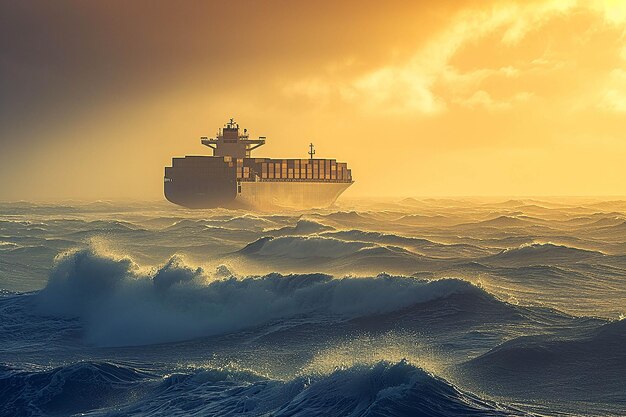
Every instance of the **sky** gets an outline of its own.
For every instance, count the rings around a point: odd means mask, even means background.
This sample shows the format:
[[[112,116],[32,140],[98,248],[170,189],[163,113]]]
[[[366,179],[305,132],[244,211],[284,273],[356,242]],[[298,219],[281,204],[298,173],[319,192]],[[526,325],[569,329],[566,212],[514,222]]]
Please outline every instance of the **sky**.
[[[439,0],[435,1],[150,1],[0,1],[0,190],[0,200],[33,200],[162,199],[163,170],[173,156],[211,154],[199,141],[200,136],[211,136],[232,116],[254,136],[268,136],[267,144],[254,152],[258,157],[305,158],[309,142],[316,144],[317,156],[349,162],[355,182],[345,196],[626,196],[626,1],[502,1]]]

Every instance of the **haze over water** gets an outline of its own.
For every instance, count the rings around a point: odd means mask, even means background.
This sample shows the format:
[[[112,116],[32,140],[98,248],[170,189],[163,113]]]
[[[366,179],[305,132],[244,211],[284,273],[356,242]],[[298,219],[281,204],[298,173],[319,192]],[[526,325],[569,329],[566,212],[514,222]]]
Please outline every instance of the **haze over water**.
[[[625,410],[626,314],[626,204],[623,200],[575,199],[457,199],[347,200],[325,210],[265,214],[226,210],[190,211],[159,202],[54,204],[4,203],[0,206],[0,415],[235,415],[471,416],[548,415],[623,415]]]

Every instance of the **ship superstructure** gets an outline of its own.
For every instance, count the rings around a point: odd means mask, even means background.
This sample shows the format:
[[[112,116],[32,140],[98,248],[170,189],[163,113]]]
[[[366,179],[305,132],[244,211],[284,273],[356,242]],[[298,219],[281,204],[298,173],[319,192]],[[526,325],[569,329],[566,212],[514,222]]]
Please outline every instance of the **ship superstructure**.
[[[188,156],[172,159],[172,167],[165,167],[164,190],[165,196],[170,202],[190,208],[241,207],[260,210],[268,210],[284,208],[296,209],[319,208],[331,205],[353,182],[351,172],[346,163],[338,162],[334,159],[326,159],[314,158],[315,152],[313,144],[310,144],[309,159],[295,159],[251,158],[251,151],[265,144],[266,138],[250,139],[247,129],[240,130],[239,125],[231,118],[214,138],[202,137],[200,143],[213,149],[213,156]]]

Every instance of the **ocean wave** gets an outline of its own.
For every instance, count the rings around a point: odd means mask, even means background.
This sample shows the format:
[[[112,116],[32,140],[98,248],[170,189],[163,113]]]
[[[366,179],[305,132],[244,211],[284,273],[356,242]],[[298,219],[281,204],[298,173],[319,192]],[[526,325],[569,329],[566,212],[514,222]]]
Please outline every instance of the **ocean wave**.
[[[278,229],[268,230],[266,232],[274,236],[297,235],[305,235],[318,234],[325,231],[334,230],[334,228],[314,221],[304,219],[300,219],[294,226],[286,226]]]
[[[416,252],[399,246],[388,245],[371,242],[343,240],[331,237],[314,235],[310,236],[282,236],[278,237],[268,236],[260,238],[241,249],[237,253],[260,262],[271,262],[274,268],[278,266],[300,270],[304,267],[326,268],[325,271],[345,271],[349,273],[359,271],[385,270],[402,273],[414,270],[419,261],[427,261],[431,259]]]
[[[606,213],[604,216],[597,220],[593,219],[590,223],[586,224],[585,227],[604,228],[610,228],[623,229],[626,227],[623,215],[620,213]]]
[[[24,416],[69,415],[104,407],[117,406],[134,400],[152,386],[151,381],[161,381],[157,377],[149,373],[131,367],[105,362],[81,362],[48,370],[22,370],[0,365],[0,416]]]
[[[540,265],[502,266],[486,265],[476,262],[457,263],[453,269],[483,276],[488,275],[494,275],[498,277],[498,281],[493,284],[502,284],[501,279],[505,285],[511,282],[525,285],[525,290],[529,286],[536,284],[540,285],[540,288],[553,286],[557,284],[571,285],[573,280],[580,281],[589,280],[588,275],[586,275],[571,269],[567,269],[564,264],[560,266],[552,265]],[[505,287],[510,289],[510,285]]]
[[[401,223],[405,225],[414,226],[425,226],[440,225],[451,222],[451,219],[445,216],[441,215],[432,215],[412,214],[408,214],[403,216],[396,220],[397,223]]]
[[[371,366],[354,366],[347,369],[341,369],[320,378],[306,379],[307,386],[288,403],[275,412],[275,416],[312,415],[322,415],[341,416],[348,415],[371,416],[404,416],[408,415],[445,416],[497,416],[522,415],[519,411],[507,408],[465,392],[444,380],[404,361],[396,363],[380,362]]]
[[[250,215],[239,216],[241,217],[219,216],[213,217],[206,219],[181,219],[167,226],[163,230],[168,232],[175,231],[189,231],[195,234],[200,230],[221,231],[227,231],[231,232],[236,231],[257,232],[276,225],[276,223],[267,219]]]
[[[375,244],[364,242],[354,242],[324,237],[314,236],[310,237],[290,236],[282,237],[264,237],[246,246],[241,252],[249,255],[253,254],[261,256],[280,256],[292,258],[340,258],[357,253],[359,251],[368,248],[372,248]]]
[[[433,257],[424,256],[417,251],[397,246],[380,244],[372,242],[351,241],[316,235],[309,236],[282,236],[278,237],[266,236],[258,239],[236,252],[229,255],[233,262],[246,264],[253,267],[247,271],[253,271],[257,268],[266,271],[284,271],[307,272],[313,270],[335,274],[352,274],[369,275],[383,271],[396,274],[408,275],[419,269],[426,267],[441,261]]]
[[[475,291],[476,287],[465,281],[454,279],[425,281],[414,278],[383,275],[366,278],[335,278],[323,274],[281,275],[276,273],[259,277],[218,279],[200,268],[189,267],[178,257],[173,258],[160,268],[152,271],[145,271],[129,258],[118,258],[98,252],[92,247],[67,253],[57,259],[46,287],[36,295],[38,308],[41,313],[65,317],[78,317],[84,325],[88,342],[98,345],[133,345],[163,342],[227,333],[305,314],[329,315],[345,319],[389,312],[460,292]]]
[[[413,246],[415,247],[427,245],[435,245],[435,243],[427,239],[408,237],[398,235],[352,229],[353,230],[346,230],[327,232],[323,233],[322,236],[335,238],[350,241],[355,241],[372,242],[398,245]]]
[[[595,227],[587,232],[590,235],[595,237],[609,240],[613,240],[622,243],[624,238],[624,234],[626,231],[626,222],[621,219],[614,224],[607,224]]]
[[[330,231],[321,233],[320,236],[325,237],[329,237],[349,241],[358,241],[375,243],[379,244],[394,245],[401,247],[407,247],[417,251],[424,256],[443,257],[466,257],[470,256],[474,257],[489,254],[490,250],[467,244],[445,244],[436,242],[422,238],[410,237],[389,233],[384,233],[358,230],[353,228],[352,230]]]
[[[259,376],[249,372],[225,369],[200,369],[189,372],[179,372],[162,377],[130,366],[103,362],[82,362],[45,371],[23,371],[0,367],[0,391],[4,400],[0,410],[2,416],[88,413],[92,416],[177,416],[200,415],[241,416],[313,416],[317,415],[334,416],[403,416],[407,415],[448,416],[518,416],[527,414],[482,398],[462,390],[447,381],[405,361],[394,362],[380,362],[370,365],[357,365],[327,374],[308,374],[284,381]]]
[[[512,216],[502,215],[497,217],[475,223],[468,224],[467,226],[479,226],[500,227],[526,227],[533,224],[530,221]],[[465,226],[467,225],[459,225],[461,226]]]
[[[481,261],[494,262],[504,262],[508,264],[523,264],[546,265],[559,264],[565,262],[576,262],[606,256],[600,252],[549,243],[532,243],[514,248],[506,249],[495,255],[485,258]]]
[[[26,255],[30,257],[45,256],[54,257],[58,252],[56,248],[43,245],[23,246],[16,245],[14,248],[10,249],[11,253],[16,256],[21,255]]]
[[[310,218],[318,219],[330,221],[334,223],[340,224],[347,223],[368,223],[373,220],[367,214],[358,212],[353,210],[354,211],[339,211],[323,214],[310,214],[306,216]]]
[[[554,398],[565,398],[573,400],[626,403],[626,389],[622,380],[626,372],[626,320],[622,319],[604,324],[592,326],[577,326],[546,334],[518,337],[503,343],[484,354],[464,364],[462,368],[470,373],[478,383],[489,381],[489,389],[499,394],[547,399]]]
[[[86,223],[85,225],[88,230],[118,231],[121,232],[130,231],[134,231],[140,229],[137,225],[126,221],[114,220],[95,220]]]
[[[5,250],[13,250],[21,247],[21,246],[13,242],[5,241],[0,241],[0,251]]]
[[[277,222],[264,217],[250,214],[246,214],[238,216],[217,216],[206,219],[196,221],[207,226],[220,227],[233,230],[244,230],[251,231],[253,230],[260,231],[269,227],[276,226]],[[183,224],[187,221],[182,220],[179,224]]]

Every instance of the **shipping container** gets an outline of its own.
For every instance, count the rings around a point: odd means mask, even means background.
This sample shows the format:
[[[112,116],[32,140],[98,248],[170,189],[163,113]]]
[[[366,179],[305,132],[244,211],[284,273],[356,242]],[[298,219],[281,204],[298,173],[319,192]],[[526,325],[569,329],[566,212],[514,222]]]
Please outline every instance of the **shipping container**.
[[[235,164],[237,178],[250,178],[259,177],[263,179],[283,179],[335,181],[346,181],[350,180],[346,163],[342,163],[332,159],[285,159],[281,160],[263,159],[235,159],[230,165]],[[222,168],[206,163],[211,161],[198,159],[193,162],[194,165],[211,170]],[[243,171],[238,169],[243,168]]]

